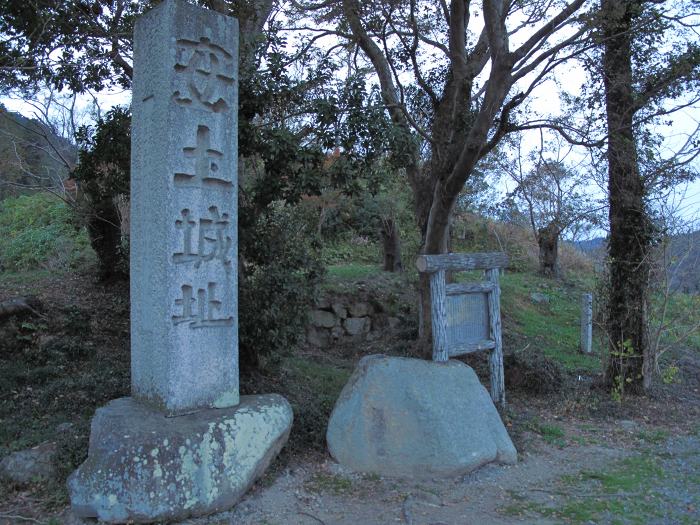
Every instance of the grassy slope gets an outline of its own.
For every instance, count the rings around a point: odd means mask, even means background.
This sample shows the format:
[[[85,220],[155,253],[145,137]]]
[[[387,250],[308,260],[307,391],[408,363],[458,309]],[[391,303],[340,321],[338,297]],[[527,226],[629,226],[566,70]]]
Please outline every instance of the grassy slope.
[[[598,346],[594,343],[594,354],[584,355],[578,351],[580,332],[580,297],[582,293],[591,291],[593,284],[592,278],[559,281],[545,278],[531,272],[508,272],[501,279],[501,304],[504,329],[505,352],[539,351],[559,363],[567,370],[593,373],[600,371],[601,363]],[[378,287],[399,285],[397,281],[374,265],[366,263],[349,263],[329,266],[326,290],[346,291],[356,285],[357,280],[368,280]],[[538,304],[531,299],[531,294],[536,292],[546,295],[550,302]],[[473,271],[468,275],[456,275],[458,281],[481,280]],[[407,275],[407,285],[415,286],[418,275]]]
[[[564,282],[547,279],[531,273],[506,273],[501,280],[502,317],[504,322],[504,342],[507,351],[540,351],[563,366],[567,370],[595,373],[601,370],[601,361],[596,344],[592,355],[584,355],[579,351],[580,331],[580,295],[590,290],[585,281]],[[531,300],[531,293],[542,293],[549,299],[548,303],[536,303]]]

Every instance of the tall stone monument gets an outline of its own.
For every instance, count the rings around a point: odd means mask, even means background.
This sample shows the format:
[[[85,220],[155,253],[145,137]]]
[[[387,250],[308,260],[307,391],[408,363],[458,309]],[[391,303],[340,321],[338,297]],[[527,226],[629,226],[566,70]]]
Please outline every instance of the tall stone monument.
[[[97,410],[92,422],[88,459],[68,480],[73,511],[81,517],[95,517],[108,522],[145,522],[186,518],[223,510],[235,504],[285,444],[293,420],[290,405],[279,395],[239,397],[237,271],[237,100],[238,21],[178,0],[167,0],[137,20],[134,38],[134,70],[132,116],[131,221],[131,315],[132,397],[118,399]]]
[[[135,26],[134,74],[132,112],[131,240],[130,244],[132,395],[173,415],[208,407],[228,407],[238,405],[237,302],[237,81],[238,25],[235,19],[179,2],[147,13]]]

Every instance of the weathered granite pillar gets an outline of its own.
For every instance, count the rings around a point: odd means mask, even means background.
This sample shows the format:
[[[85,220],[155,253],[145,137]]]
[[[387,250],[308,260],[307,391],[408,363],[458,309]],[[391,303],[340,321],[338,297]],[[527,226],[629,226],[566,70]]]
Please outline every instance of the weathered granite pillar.
[[[135,25],[132,118],[131,226],[131,347],[133,396],[165,410],[169,414],[185,413],[207,407],[226,407],[238,405],[237,276],[237,88],[238,20],[180,2],[167,2],[141,17]]]
[[[98,409],[92,421],[88,458],[67,480],[73,512],[81,517],[93,517],[111,523],[178,520],[228,509],[236,503],[265,470],[287,440],[292,422],[292,409],[285,399],[275,394],[239,397],[237,274],[237,20],[176,0],[166,0],[139,19],[135,25],[132,118],[131,227],[131,337],[133,397],[117,399]]]

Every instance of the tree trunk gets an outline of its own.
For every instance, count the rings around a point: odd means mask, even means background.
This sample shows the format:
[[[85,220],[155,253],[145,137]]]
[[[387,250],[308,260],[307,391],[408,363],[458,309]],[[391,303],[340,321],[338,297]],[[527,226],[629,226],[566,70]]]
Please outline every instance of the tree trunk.
[[[451,1],[448,13],[450,63],[441,95],[433,94],[432,101],[435,116],[431,124],[432,152],[429,170],[421,161],[421,150],[408,119],[402,109],[394,79],[394,70],[383,50],[374,41],[366,30],[360,17],[361,3],[357,0],[342,0],[342,8],[353,39],[371,61],[381,86],[381,95],[393,122],[405,132],[410,141],[402,154],[408,153],[411,158],[406,167],[408,178],[413,191],[417,222],[422,235],[421,255],[447,253],[446,241],[449,218],[456,199],[479,159],[488,153],[505,132],[506,128],[500,125],[490,140],[489,133],[514,80],[511,74],[517,57],[509,52],[506,22],[507,2],[484,2],[484,32],[473,53],[467,52],[467,28],[469,20],[469,2]],[[428,276],[421,275],[419,289],[420,297],[419,345],[427,348],[431,339]],[[490,70],[483,99],[472,107],[472,89],[474,80],[485,64],[487,54],[490,58]],[[572,13],[582,4],[582,0],[576,0],[570,8]],[[570,13],[567,9],[561,15],[562,22]],[[504,112],[502,123],[507,123],[508,110]],[[512,107],[517,106],[520,99],[516,99]],[[426,350],[426,358],[431,354]]]
[[[650,270],[651,227],[645,204],[645,186],[639,171],[633,120],[635,108],[631,59],[632,53],[632,22],[639,7],[636,1],[602,0],[602,12],[605,41],[603,63],[608,131],[609,203],[610,238],[609,243],[610,279],[607,320],[610,356],[605,379],[619,396],[624,392],[639,393],[650,385],[651,377],[649,347],[647,333],[647,293]]]
[[[403,272],[401,253],[400,234],[398,226],[393,218],[387,218],[382,220],[382,227],[381,232],[383,243],[384,263],[383,270],[390,272]]]
[[[559,277],[558,254],[558,243],[560,232],[554,223],[550,223],[546,227],[540,228],[537,232],[537,241],[539,248],[539,273],[548,277]]]
[[[436,182],[431,207],[426,209],[427,214],[422,225],[423,241],[421,253],[430,255],[448,253],[449,243],[449,219],[454,201],[446,203],[444,199],[439,197],[445,194],[441,191],[441,182]],[[430,279],[429,274],[421,273],[419,281],[419,318],[418,349],[425,359],[432,359],[432,337],[431,314]],[[441,207],[441,213],[435,213],[435,207]],[[439,216],[437,220],[433,217]]]

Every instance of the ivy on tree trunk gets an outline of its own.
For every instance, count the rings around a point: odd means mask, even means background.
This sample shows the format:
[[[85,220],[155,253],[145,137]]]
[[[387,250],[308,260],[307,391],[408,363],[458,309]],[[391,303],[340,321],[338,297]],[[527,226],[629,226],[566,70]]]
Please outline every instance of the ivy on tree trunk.
[[[646,190],[639,168],[633,118],[638,108],[633,87],[632,62],[633,21],[641,3],[636,1],[602,0],[604,44],[603,64],[608,132],[609,208],[610,235],[609,242],[610,276],[607,321],[610,357],[605,377],[616,392],[642,392],[651,382],[651,360],[647,331],[647,298],[650,270],[650,251],[652,240],[652,229],[645,202]]]

